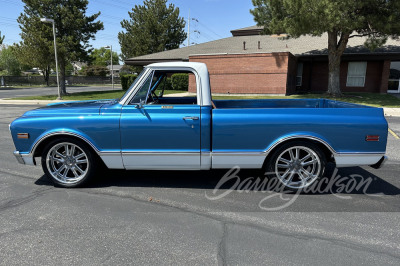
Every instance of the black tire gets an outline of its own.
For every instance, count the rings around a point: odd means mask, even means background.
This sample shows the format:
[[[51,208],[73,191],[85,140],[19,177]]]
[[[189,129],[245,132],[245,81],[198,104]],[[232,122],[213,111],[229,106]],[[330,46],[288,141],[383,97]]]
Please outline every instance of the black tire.
[[[326,161],[326,157],[323,151],[318,146],[313,143],[305,141],[292,141],[282,145],[275,150],[273,152],[266,163],[266,170],[268,178],[277,178],[278,190],[284,186],[285,189],[297,192],[302,190],[316,182],[322,177],[325,171]],[[311,156],[302,163],[301,159],[305,158]],[[297,149],[299,154],[296,159]],[[291,159],[293,154],[294,160]],[[314,161],[315,159],[315,163],[311,163]]]
[[[54,140],[47,144],[43,151],[41,158],[41,162],[43,170],[47,177],[53,182],[55,186],[69,188],[79,187],[87,183],[95,174],[97,168],[102,165],[99,164],[96,156],[87,144],[80,140],[72,138],[63,137],[59,139]]]

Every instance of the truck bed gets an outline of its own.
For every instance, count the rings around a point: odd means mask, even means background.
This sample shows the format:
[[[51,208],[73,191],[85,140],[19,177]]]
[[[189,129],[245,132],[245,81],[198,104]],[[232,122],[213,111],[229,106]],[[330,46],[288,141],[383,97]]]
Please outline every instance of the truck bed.
[[[217,109],[224,109],[257,108],[369,108],[371,107],[356,104],[337,101],[333,100],[323,99],[258,99],[254,100],[215,100],[214,102]]]
[[[385,152],[387,133],[387,123],[384,117],[382,108],[376,108],[355,104],[323,99],[288,99],[279,100],[263,99],[259,100],[215,100],[216,108],[212,110],[212,147],[214,152],[262,152],[268,150],[271,144],[284,138],[292,136],[314,136],[330,144],[337,153],[358,153]],[[374,142],[365,141],[366,135],[375,135],[380,136],[380,141]]]

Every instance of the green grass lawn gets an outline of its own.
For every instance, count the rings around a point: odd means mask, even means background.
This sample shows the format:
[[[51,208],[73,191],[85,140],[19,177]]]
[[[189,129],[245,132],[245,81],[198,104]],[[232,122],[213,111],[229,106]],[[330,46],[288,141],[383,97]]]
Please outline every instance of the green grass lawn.
[[[392,95],[388,94],[362,93],[345,93],[343,97],[336,98],[330,97],[325,94],[305,94],[286,96],[217,96],[213,96],[214,100],[223,99],[296,99],[319,98],[324,98],[347,102],[380,107],[389,107],[400,108],[400,99]],[[63,100],[81,100],[104,99],[112,99],[119,98],[126,92],[119,90],[117,91],[104,91],[86,92],[74,93],[63,97]],[[13,98],[20,100],[54,100],[58,97],[55,95],[49,95],[47,96],[33,96]],[[181,93],[186,91],[167,90],[164,94]]]
[[[94,91],[86,92],[72,93],[63,97],[63,100],[69,101],[76,100],[86,100],[107,99],[114,99],[122,97],[125,92],[125,91],[120,90],[116,91],[114,90],[110,90],[112,91]],[[45,96],[30,96],[14,98],[11,100],[55,100],[57,99],[57,95],[47,95]],[[165,94],[183,93],[186,91],[170,90],[165,90],[164,93]]]

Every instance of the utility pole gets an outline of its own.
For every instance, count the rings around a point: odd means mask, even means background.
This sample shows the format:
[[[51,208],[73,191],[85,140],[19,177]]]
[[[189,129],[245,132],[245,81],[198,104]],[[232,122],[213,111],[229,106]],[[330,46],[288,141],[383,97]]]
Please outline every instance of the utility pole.
[[[58,100],[61,100],[62,98],[59,81],[58,60],[57,57],[56,37],[55,25],[55,21],[52,19],[44,18],[40,18],[41,22],[48,23],[52,23],[53,30],[54,44],[55,55],[56,71],[57,77],[58,95]]]
[[[112,45],[107,46],[103,47],[106,49],[110,49],[111,57],[111,74],[112,86],[113,91],[114,89],[114,80],[113,65],[113,56],[112,49]]]
[[[187,46],[190,46],[190,9],[189,9],[188,24],[187,39]]]

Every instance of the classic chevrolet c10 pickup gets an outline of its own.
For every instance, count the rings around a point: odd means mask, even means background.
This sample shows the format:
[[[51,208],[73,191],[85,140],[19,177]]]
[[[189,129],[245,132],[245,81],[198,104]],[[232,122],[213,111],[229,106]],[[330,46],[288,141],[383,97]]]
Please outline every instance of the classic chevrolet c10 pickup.
[[[21,164],[36,165],[35,157],[40,157],[44,172],[57,185],[65,187],[78,187],[95,175],[102,162],[110,169],[175,170],[206,170],[238,166],[242,168],[264,169],[288,188],[296,190],[309,186],[322,176],[327,162],[335,163],[337,167],[368,165],[379,168],[385,160],[388,127],[382,109],[325,99],[265,100],[212,100],[209,76],[206,65],[202,63],[154,63],[146,67],[122,98],[114,100],[85,101],[50,104],[44,107],[29,111],[11,123],[10,128],[16,150],[14,154]],[[198,94],[185,93],[183,97],[164,95],[165,86],[173,73],[188,73],[191,87]]]

